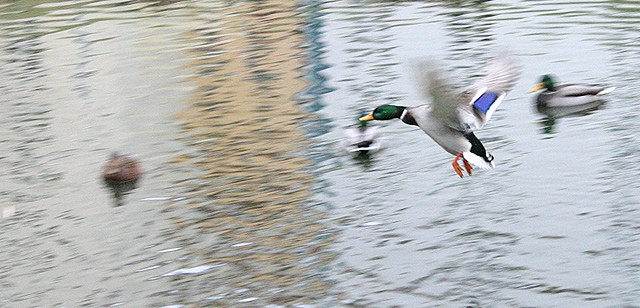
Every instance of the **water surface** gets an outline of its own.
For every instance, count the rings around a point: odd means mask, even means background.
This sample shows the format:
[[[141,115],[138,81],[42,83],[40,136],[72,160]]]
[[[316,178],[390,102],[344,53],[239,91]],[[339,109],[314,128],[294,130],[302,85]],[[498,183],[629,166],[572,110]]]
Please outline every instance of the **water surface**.
[[[0,117],[0,207],[6,215],[0,221],[0,306],[240,306],[273,307],[324,306],[633,307],[640,302],[639,162],[638,147],[640,86],[635,75],[640,64],[639,5],[631,1],[546,2],[542,1],[300,1],[275,1],[177,1],[19,1],[0,5],[0,104],[4,111]],[[506,47],[522,61],[522,77],[485,129],[476,134],[496,159],[496,169],[460,179],[451,171],[450,156],[416,128],[397,122],[379,123],[386,148],[367,160],[354,160],[338,147],[344,128],[355,123],[356,116],[384,102],[411,106],[423,103],[411,74],[411,60],[437,58],[461,86],[481,74],[484,62]],[[602,82],[618,87],[601,107],[569,115],[538,113],[527,90],[546,72],[566,81]],[[100,170],[112,151],[136,154],[146,173],[135,188],[118,195],[100,180]]]

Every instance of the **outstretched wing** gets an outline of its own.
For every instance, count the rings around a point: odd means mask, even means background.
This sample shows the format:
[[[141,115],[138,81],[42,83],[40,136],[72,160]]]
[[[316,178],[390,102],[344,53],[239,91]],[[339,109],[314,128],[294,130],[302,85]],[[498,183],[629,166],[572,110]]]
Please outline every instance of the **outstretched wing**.
[[[443,70],[439,69],[437,63],[433,61],[424,61],[415,65],[418,84],[423,95],[431,99],[431,113],[447,125],[457,130],[469,132],[483,127],[489,120],[506,95],[515,85],[519,77],[520,69],[515,57],[503,51],[501,54],[488,63],[485,75],[471,86],[462,91],[453,84]]]
[[[417,63],[413,66],[419,89],[423,96],[431,101],[430,112],[447,125],[457,129],[460,124],[457,111],[457,107],[466,102],[460,94],[460,90],[455,87],[443,70],[438,68],[440,64],[432,60],[428,60]]]
[[[511,54],[505,51],[503,51],[488,63],[485,76],[473,84],[469,89],[487,88],[488,91],[493,92],[509,92],[515,85],[519,79],[520,71],[520,67],[516,58]]]
[[[464,91],[462,95],[466,103],[458,107],[457,111],[463,131],[471,131],[482,128],[490,119],[508,92],[513,89],[519,77],[520,72],[520,68],[516,59],[513,55],[503,52],[488,64],[486,75]]]

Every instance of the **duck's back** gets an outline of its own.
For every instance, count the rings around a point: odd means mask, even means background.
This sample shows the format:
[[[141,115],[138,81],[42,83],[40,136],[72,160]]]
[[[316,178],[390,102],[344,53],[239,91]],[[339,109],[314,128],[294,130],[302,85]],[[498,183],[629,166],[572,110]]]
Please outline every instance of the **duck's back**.
[[[607,88],[599,85],[573,84],[562,84],[564,85],[557,86],[555,91],[544,91],[537,96],[537,103],[539,106],[554,107],[561,107],[582,105],[591,103],[601,99],[600,95],[606,92]]]
[[[469,151],[470,145],[468,141],[461,132],[452,128],[436,118],[427,105],[412,107],[409,110],[414,118],[418,126],[438,144],[448,152],[454,155],[460,152]]]

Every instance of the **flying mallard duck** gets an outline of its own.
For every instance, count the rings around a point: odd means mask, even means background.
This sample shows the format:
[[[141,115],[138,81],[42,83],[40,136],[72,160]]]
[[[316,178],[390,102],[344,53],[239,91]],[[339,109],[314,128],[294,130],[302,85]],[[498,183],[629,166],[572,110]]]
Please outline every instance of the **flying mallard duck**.
[[[345,138],[343,141],[343,145],[348,152],[362,155],[366,155],[371,152],[375,152],[381,148],[381,143],[380,136],[376,127],[369,126],[367,121],[358,120],[357,127],[349,128],[345,130]]]
[[[430,63],[423,63],[419,69],[418,76],[424,91],[432,100],[432,104],[411,107],[388,105],[382,105],[376,108],[368,115],[359,119],[363,121],[399,119],[407,124],[418,126],[438,144],[448,152],[455,156],[452,163],[455,172],[462,178],[463,172],[457,161],[462,158],[467,173],[471,175],[473,165],[482,169],[489,169],[494,167],[493,156],[488,153],[478,138],[474,135],[473,131],[482,128],[489,120],[506,95],[513,87],[519,77],[519,68],[514,57],[505,53],[488,64],[486,75],[466,89],[462,90],[457,90],[443,77],[443,73]]]
[[[601,100],[601,95],[609,93],[613,91],[616,87],[606,87],[598,85],[582,84],[561,84],[557,85],[554,80],[553,76],[548,74],[541,77],[541,82],[528,91],[530,93],[545,89],[545,90],[536,97],[536,102],[538,106],[547,107],[563,107],[583,105],[595,102]]]
[[[103,177],[106,181],[114,183],[124,183],[137,181],[140,176],[142,172],[137,161],[133,158],[123,155],[116,153],[112,153],[110,159],[104,168]]]

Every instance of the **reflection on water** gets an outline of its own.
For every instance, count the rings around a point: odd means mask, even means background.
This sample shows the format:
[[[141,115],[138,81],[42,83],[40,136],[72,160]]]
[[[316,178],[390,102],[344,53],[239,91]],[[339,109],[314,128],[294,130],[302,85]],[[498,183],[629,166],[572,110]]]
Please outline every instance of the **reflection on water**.
[[[130,192],[135,189],[138,185],[137,180],[132,182],[118,183],[109,183],[105,182],[105,184],[111,191],[113,195],[114,206],[121,206],[125,204],[125,200],[124,200],[129,193]]]
[[[562,118],[562,128],[552,140],[540,133],[536,114],[525,88],[545,72],[564,72],[592,80],[616,84],[607,61],[612,58],[628,64],[639,62],[606,49],[613,41],[610,31],[603,30],[609,23],[618,25],[626,33],[633,28],[629,22],[616,22],[600,17],[607,12],[602,2],[591,2],[578,14],[571,3],[471,1],[437,4],[417,2],[377,2],[361,7],[345,1],[326,2],[326,30],[328,74],[335,92],[327,94],[327,110],[344,126],[359,107],[391,102],[408,105],[421,103],[404,62],[414,57],[435,56],[455,63],[452,67],[462,72],[461,81],[477,73],[477,66],[498,47],[507,47],[520,56],[524,67],[522,80],[481,135],[486,146],[495,149],[497,168],[489,172],[475,175],[472,181],[458,181],[442,168],[448,158],[421,133],[401,124],[382,124],[382,133],[390,137],[389,149],[364,173],[357,164],[346,162],[343,169],[326,176],[335,183],[336,196],[330,199],[337,207],[331,212],[342,224],[335,246],[342,252],[337,278],[339,288],[351,290],[347,300],[361,305],[446,306],[571,306],[632,304],[637,300],[637,289],[630,286],[638,272],[627,264],[621,274],[611,262],[619,258],[612,245],[625,251],[622,255],[636,254],[634,241],[620,240],[612,244],[606,230],[610,215],[616,217],[622,208],[610,209],[609,204],[639,204],[637,198],[618,197],[618,191],[628,191],[613,183],[612,192],[604,193],[594,187],[610,186],[613,179],[621,179],[607,165],[622,147],[612,147],[620,136],[610,134],[603,124],[626,114],[633,98],[623,108],[616,102],[621,92],[610,98],[611,105],[588,116]],[[378,76],[376,52],[382,48],[369,47],[370,42],[379,42],[391,49],[387,71]],[[373,101],[361,100],[371,90],[363,85],[374,85],[378,92]],[[638,217],[637,209],[630,205],[626,208],[635,221]],[[362,16],[372,17],[376,26],[372,28]],[[594,274],[600,278],[587,281],[580,277]],[[582,52],[578,55],[567,44],[573,44]],[[637,124],[624,130],[637,132]],[[336,134],[328,133],[326,139],[336,138]],[[362,54],[352,53],[359,50],[369,50]],[[629,88],[639,88],[635,81]]]
[[[231,5],[220,9],[214,20],[224,26],[192,33],[186,39],[211,48],[194,50],[193,60],[188,64],[194,72],[207,72],[193,76],[192,81],[197,87],[187,109],[180,113],[187,134],[201,155],[189,158],[194,165],[205,171],[201,182],[194,189],[192,207],[202,212],[196,221],[184,222],[199,230],[200,235],[211,235],[211,246],[200,251],[203,261],[224,266],[225,274],[216,273],[212,278],[226,280],[225,286],[209,285],[206,292],[216,296],[214,303],[230,303],[248,301],[255,305],[278,304],[283,305],[319,299],[317,294],[327,294],[329,286],[321,270],[331,259],[331,255],[322,251],[331,243],[331,235],[323,224],[324,214],[309,201],[313,180],[310,175],[311,163],[304,155],[309,144],[298,124],[304,117],[292,98],[305,89],[300,68],[304,65],[303,36],[296,30],[301,21],[294,4],[282,0]],[[196,286],[196,282],[189,282],[188,286]],[[205,277],[201,283],[208,285]],[[237,295],[237,289],[245,291]],[[190,302],[195,298],[184,298]]]
[[[17,204],[17,214],[2,225],[2,271],[8,282],[0,292],[0,303],[80,305],[160,305],[173,303],[207,305],[323,303],[332,300],[324,273],[333,256],[326,248],[333,239],[322,208],[311,200],[312,168],[307,149],[312,148],[300,124],[307,119],[294,98],[308,86],[303,77],[305,36],[299,30],[304,23],[298,7],[284,1],[208,4],[171,2],[125,3],[99,2],[36,4],[32,7],[4,6],[4,29],[16,30],[3,38],[2,86],[7,90],[2,103],[12,104],[2,127],[6,150],[1,161],[7,165],[7,199]],[[104,185],[98,175],[110,151],[123,149],[138,154],[148,174],[137,187]],[[57,281],[46,287],[24,277],[36,277],[40,281]],[[41,265],[30,271],[22,262]],[[32,223],[36,234],[23,233]],[[41,244],[51,238],[52,245]]]
[[[454,71],[460,73],[463,80],[469,80],[469,78],[481,76],[484,72],[482,67],[477,67],[487,62],[488,57],[492,57],[491,50],[496,47],[494,35],[492,28],[495,23],[494,18],[495,4],[490,1],[447,1],[442,4],[444,8],[441,18],[444,20],[448,42],[447,51],[444,53],[446,58],[452,65],[447,67]]]
[[[637,305],[640,294],[638,203],[640,87],[635,76],[639,61],[638,3],[627,1],[550,2],[540,1],[265,1],[57,1],[18,1],[0,5],[0,106],[0,211],[0,306],[254,306],[258,307],[347,306],[472,306],[593,307]],[[410,59],[429,57],[445,60],[463,83],[483,72],[479,66],[500,47],[509,48],[522,59],[524,76],[486,128],[477,134],[496,156],[497,169],[460,180],[447,168],[450,157],[415,128],[397,123],[379,123],[386,149],[370,157],[353,158],[338,151],[337,142],[360,111],[384,103],[415,105],[423,103],[410,76]],[[544,72],[560,73],[568,79],[617,85],[605,107],[586,110],[542,110],[547,125],[540,129],[540,115],[534,109],[526,88]],[[146,175],[135,189],[107,187],[98,176],[110,152],[120,150],[138,155]]]
[[[542,132],[545,134],[552,134],[556,133],[556,126],[559,119],[566,117],[580,117],[592,114],[603,106],[604,101],[597,101],[591,103],[577,106],[555,107],[548,107],[535,104],[537,112],[545,116],[539,120],[539,123],[542,127]]]

